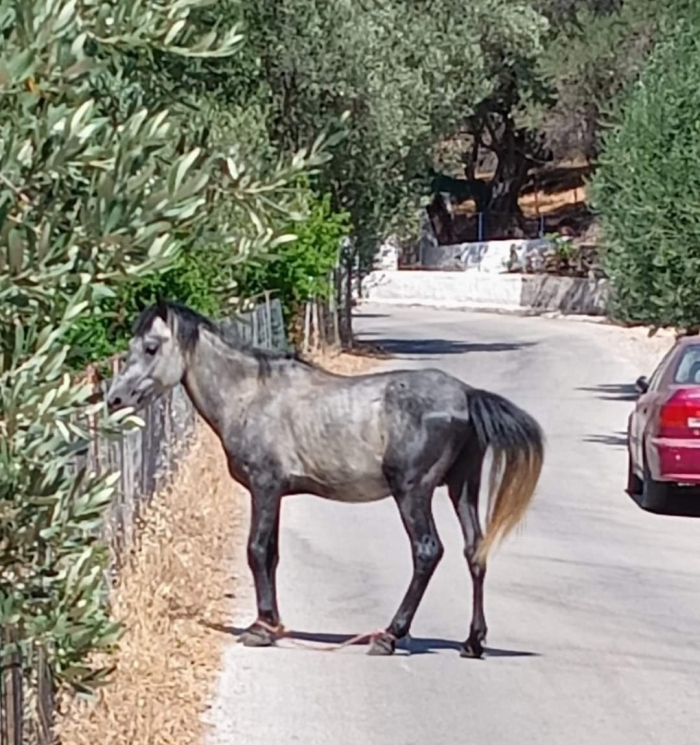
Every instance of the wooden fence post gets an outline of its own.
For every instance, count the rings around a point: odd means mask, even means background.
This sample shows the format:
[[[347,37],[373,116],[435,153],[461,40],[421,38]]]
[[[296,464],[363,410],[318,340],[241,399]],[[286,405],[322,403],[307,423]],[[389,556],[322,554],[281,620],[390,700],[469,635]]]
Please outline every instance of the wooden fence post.
[[[265,304],[267,327],[267,335],[268,343],[271,348],[274,346],[272,336],[272,322],[271,299],[271,293],[268,289],[264,293],[265,300]]]
[[[313,317],[315,349],[320,350],[322,346],[320,323],[319,310],[319,303],[316,297],[312,302],[312,307]]]
[[[310,337],[311,331],[310,327],[311,323],[311,310],[310,303],[307,302],[305,305],[304,320],[303,349],[304,353],[307,353],[309,349]]]
[[[332,344],[336,347],[339,343],[339,332],[337,292],[337,268],[331,272],[330,278],[331,290],[329,298],[328,307],[332,328]]]
[[[23,745],[23,687],[21,669],[21,662],[18,651],[8,652],[8,647],[17,641],[15,634],[11,630],[0,628],[0,744],[5,745]]]
[[[40,745],[53,745],[54,739],[52,731],[54,714],[54,701],[51,674],[46,659],[44,647],[40,646],[37,648],[36,663],[37,687],[36,714],[36,729],[37,739]]]

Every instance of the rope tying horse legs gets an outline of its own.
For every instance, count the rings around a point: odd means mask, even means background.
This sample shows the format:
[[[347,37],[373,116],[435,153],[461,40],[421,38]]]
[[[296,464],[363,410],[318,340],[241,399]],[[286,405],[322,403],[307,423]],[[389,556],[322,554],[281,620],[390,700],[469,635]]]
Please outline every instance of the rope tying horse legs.
[[[397,641],[396,637],[392,634],[383,629],[371,632],[366,632],[355,636],[341,643],[321,646],[317,646],[310,644],[306,644],[291,637],[292,632],[287,631],[282,624],[275,626],[268,624],[264,620],[259,620],[255,623],[269,633],[278,639],[286,639],[296,646],[317,651],[321,651],[332,652],[341,650],[347,647],[367,641],[374,643],[377,639],[389,637],[393,642]]]

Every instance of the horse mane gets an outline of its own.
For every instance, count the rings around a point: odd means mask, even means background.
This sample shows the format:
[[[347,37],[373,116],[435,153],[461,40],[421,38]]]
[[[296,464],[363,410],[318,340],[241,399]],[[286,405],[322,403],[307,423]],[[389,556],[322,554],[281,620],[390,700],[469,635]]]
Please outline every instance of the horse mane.
[[[227,346],[254,358],[258,363],[261,377],[269,377],[276,363],[295,362],[310,368],[316,368],[315,364],[304,358],[295,349],[273,349],[258,347],[234,337],[230,330],[188,306],[174,301],[163,301],[159,303],[145,308],[136,319],[133,330],[135,336],[145,335],[157,317],[161,317],[176,331],[178,342],[186,354],[193,352],[199,342],[201,328],[213,334]],[[171,317],[177,318],[177,324],[171,324]]]

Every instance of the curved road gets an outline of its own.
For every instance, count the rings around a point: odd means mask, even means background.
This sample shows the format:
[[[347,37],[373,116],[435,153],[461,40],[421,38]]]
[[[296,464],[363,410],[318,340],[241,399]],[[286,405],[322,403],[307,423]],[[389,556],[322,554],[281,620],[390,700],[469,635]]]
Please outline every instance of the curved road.
[[[655,516],[642,511],[623,493],[626,465],[624,430],[631,403],[628,386],[640,373],[602,331],[593,324],[420,308],[364,308],[358,312],[356,327],[362,338],[382,344],[397,356],[387,366],[439,366],[471,383],[506,395],[538,417],[549,439],[546,463],[539,489],[521,534],[512,535],[491,559],[485,590],[488,658],[480,661],[460,659],[456,643],[465,638],[471,613],[471,585],[463,557],[459,526],[444,493],[436,493],[434,513],[446,550],[417,614],[408,651],[384,659],[365,656],[366,647],[352,647],[331,655],[284,643],[278,649],[250,650],[232,643],[226,652],[218,699],[212,713],[212,745],[555,745],[696,745],[700,720],[700,522],[688,517]],[[339,505],[299,496],[284,502],[278,586],[285,626],[304,631],[317,641],[332,641],[387,625],[405,591],[411,570],[408,543],[392,501],[360,506]],[[240,625],[253,619],[249,591],[235,621]]]

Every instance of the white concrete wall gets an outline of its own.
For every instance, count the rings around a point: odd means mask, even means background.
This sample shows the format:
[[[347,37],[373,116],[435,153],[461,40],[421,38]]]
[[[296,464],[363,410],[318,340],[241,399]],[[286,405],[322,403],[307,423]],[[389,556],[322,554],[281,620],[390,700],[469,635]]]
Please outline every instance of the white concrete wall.
[[[418,305],[452,308],[519,309],[528,308],[574,314],[601,315],[605,313],[608,287],[606,280],[600,280],[542,275],[507,274],[477,271],[454,272],[421,270],[404,270],[400,271],[374,271],[362,281],[362,300],[391,304]]]
[[[449,272],[416,270],[406,270],[393,272],[374,271],[362,281],[363,299],[376,302],[406,304],[423,304],[441,307],[496,307],[519,308],[522,289],[522,276],[514,274],[508,275],[483,272]]]
[[[376,257],[374,265],[376,270],[380,270],[389,271],[398,270],[400,250],[399,242],[392,236],[391,236],[381,244]]]
[[[450,245],[436,245],[424,249],[421,259],[424,267],[452,269],[477,269],[484,272],[494,272],[499,273],[508,271],[512,255],[514,259],[513,267],[521,267],[527,257],[537,266],[544,252],[551,247],[549,241],[542,239],[507,239],[482,242],[473,242]]]

